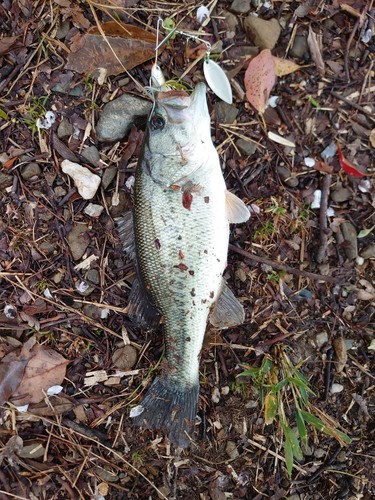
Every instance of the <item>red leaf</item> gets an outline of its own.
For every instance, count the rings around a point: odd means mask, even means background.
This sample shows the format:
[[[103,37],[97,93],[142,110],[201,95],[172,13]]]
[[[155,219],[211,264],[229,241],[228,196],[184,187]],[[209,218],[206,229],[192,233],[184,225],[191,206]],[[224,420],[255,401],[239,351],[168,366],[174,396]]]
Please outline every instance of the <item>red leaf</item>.
[[[348,175],[350,175],[358,177],[363,177],[367,174],[365,174],[352,164],[345,158],[343,154],[340,146],[337,142],[337,147],[338,155],[340,166]]]
[[[251,60],[245,73],[244,82],[246,90],[246,95],[249,101],[255,108],[258,112],[263,114],[268,104],[268,100],[272,89],[276,82],[275,67],[275,62],[270,50],[269,49],[265,49],[260,52],[260,54]]]

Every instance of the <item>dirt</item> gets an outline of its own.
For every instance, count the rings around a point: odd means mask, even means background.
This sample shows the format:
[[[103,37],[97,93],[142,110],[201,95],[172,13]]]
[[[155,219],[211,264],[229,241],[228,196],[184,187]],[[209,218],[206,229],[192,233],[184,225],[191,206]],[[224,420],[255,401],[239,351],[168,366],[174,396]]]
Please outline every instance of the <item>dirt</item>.
[[[266,3],[250,10],[266,21],[278,22],[281,32],[271,54],[294,61],[301,67],[279,78],[271,94],[278,97],[276,107],[267,107],[263,119],[247,100],[243,77],[249,62],[259,51],[244,29],[249,12],[237,2],[210,2],[215,8],[204,30],[210,43],[221,42],[216,60],[230,75],[234,97],[230,120],[212,91],[208,93],[213,139],[224,164],[227,187],[243,199],[252,212],[249,223],[232,227],[226,278],[246,309],[245,324],[221,332],[209,326],[201,354],[199,411],[193,444],[186,451],[175,450],[161,433],[133,428],[129,413],[152,380],[162,358],[164,342],[159,332],[137,327],[125,313],[135,269],[123,251],[114,220],[132,207],[133,182],[145,125],[140,120],[123,140],[111,143],[98,141],[95,128],[104,105],[122,94],[138,95],[149,82],[152,60],[120,74],[97,79],[65,68],[68,55],[89,27],[114,19],[155,33],[158,15],[176,20],[183,31],[201,29],[195,15],[199,2],[112,1],[122,8],[116,10],[90,2],[7,0],[0,1],[0,226],[0,360],[32,338],[69,361],[61,392],[19,411],[11,398],[0,406],[0,498],[82,498],[274,499],[369,499],[375,496],[374,426],[375,220],[374,157],[375,135],[373,2],[345,1]],[[178,78],[190,67],[182,81],[190,88],[203,79],[202,64],[186,56],[197,57],[199,43],[180,35],[171,38],[158,59],[167,78]],[[304,388],[305,379],[313,391],[308,396],[310,413],[327,424],[322,432],[307,424],[306,444],[300,443],[303,456],[294,458],[291,476],[286,469],[285,428],[280,420],[281,404],[291,431],[297,432],[295,392]],[[103,180],[93,199],[83,199],[60,165],[65,160],[79,164]],[[287,358],[302,379],[272,393],[287,367]],[[266,359],[272,364],[261,384],[255,377],[238,377],[243,370],[263,368]],[[112,360],[124,347],[132,353],[131,362],[119,365]],[[37,128],[48,110],[56,117],[50,129]],[[270,131],[295,144],[295,148],[269,139]],[[336,431],[344,432],[352,441],[346,445]],[[277,393],[279,414],[271,416]],[[100,210],[86,210],[90,202]],[[337,142],[345,159],[339,158]]]

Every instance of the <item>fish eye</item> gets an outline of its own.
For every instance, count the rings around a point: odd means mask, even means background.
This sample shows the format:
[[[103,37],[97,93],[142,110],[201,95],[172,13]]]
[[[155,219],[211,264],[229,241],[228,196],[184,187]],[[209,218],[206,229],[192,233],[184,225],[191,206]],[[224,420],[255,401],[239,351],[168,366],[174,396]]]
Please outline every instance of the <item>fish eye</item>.
[[[163,129],[165,125],[165,121],[163,117],[159,115],[154,115],[153,117],[152,115],[150,122],[152,130],[161,130]]]

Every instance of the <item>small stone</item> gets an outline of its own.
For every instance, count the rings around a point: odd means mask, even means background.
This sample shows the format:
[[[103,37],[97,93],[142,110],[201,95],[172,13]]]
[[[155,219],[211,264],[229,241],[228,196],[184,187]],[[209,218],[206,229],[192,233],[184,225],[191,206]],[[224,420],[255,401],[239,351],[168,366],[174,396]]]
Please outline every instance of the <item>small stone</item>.
[[[49,256],[53,255],[54,251],[56,247],[56,243],[54,243],[46,241],[42,241],[38,247],[38,248],[44,255]]]
[[[317,448],[314,452],[314,456],[319,459],[324,457],[326,455],[326,451],[325,450],[321,448]]]
[[[375,243],[373,243],[363,249],[360,254],[362,258],[367,259],[375,258]]]
[[[341,224],[341,230],[343,235],[344,241],[342,246],[348,259],[354,259],[358,256],[357,233],[356,228],[349,222],[345,222]]]
[[[152,103],[144,99],[128,94],[123,94],[123,95],[106,104],[101,112],[99,120],[96,126],[96,133],[99,141],[106,141],[113,142],[124,138],[137,118],[143,117],[144,118],[148,115],[152,107]]]
[[[90,239],[88,233],[88,225],[81,223],[75,224],[67,236],[67,240],[74,260],[79,260],[84,254],[90,242]]]
[[[6,188],[11,186],[13,183],[13,176],[9,174],[6,174],[2,172],[0,172],[0,190],[2,190]]]
[[[249,12],[251,7],[251,3],[250,0],[234,0],[229,8],[234,12],[239,14],[243,14]]]
[[[67,191],[61,186],[57,186],[54,188],[54,192],[56,196],[56,197],[61,198],[59,197],[64,197],[67,193]]]
[[[231,38],[235,35],[236,29],[239,23],[237,16],[236,16],[230,12],[225,11],[223,14],[225,21],[227,29],[233,35]]]
[[[302,451],[304,456],[312,456],[313,454],[313,449],[310,445],[306,444],[307,445],[302,445]]]
[[[40,166],[36,163],[32,162],[24,166],[21,172],[21,175],[23,179],[28,180],[34,177],[38,177],[40,175],[41,171]]]
[[[307,41],[307,37],[304,35],[296,35],[290,53],[291,56],[301,59],[306,59],[306,56],[309,56],[309,50]]]
[[[62,171],[68,175],[72,178],[76,186],[79,193],[83,199],[91,199],[96,193],[100,185],[101,179],[98,175],[94,174],[87,168],[80,165],[69,160],[65,160],[61,163]]]
[[[344,388],[343,385],[337,383],[333,383],[331,387],[330,392],[332,394],[334,394],[342,392]]]
[[[347,456],[345,451],[343,449],[342,452],[341,450],[337,456],[337,461],[341,463],[343,463],[347,461]]]
[[[95,167],[97,166],[100,160],[100,155],[98,149],[94,146],[89,146],[83,150],[81,154],[89,163]]]
[[[1,153],[0,156],[0,164],[3,165],[10,159],[8,154],[6,153]]]
[[[281,27],[279,23],[276,19],[264,20],[257,17],[253,15],[249,15],[244,21],[244,25],[248,38],[255,43],[256,46],[260,49],[268,49],[272,50],[275,46],[279,38],[281,31]]]
[[[67,119],[63,118],[60,123],[57,130],[57,134],[58,138],[63,139],[72,135],[73,135],[74,130],[73,126]]]
[[[242,139],[238,139],[236,142],[236,146],[239,150],[242,155],[246,157],[252,155],[256,151],[257,147],[255,143]]]
[[[289,187],[293,188],[297,186],[298,186],[299,182],[298,178],[293,176],[293,175],[290,170],[286,167],[281,165],[279,165],[276,170],[280,177],[281,181]]]
[[[99,308],[93,304],[85,304],[82,309],[84,314],[85,314],[91,318],[96,319],[100,319],[100,308]]]
[[[317,347],[320,348],[328,342],[328,335],[326,331],[324,331],[316,335],[315,340]]]
[[[90,202],[84,210],[84,213],[89,216],[92,217],[96,218],[100,216],[104,209],[104,207],[100,205],[91,203]]]
[[[234,459],[238,457],[239,455],[239,453],[236,445],[235,442],[231,441],[228,441],[226,445],[226,452],[230,459]]]
[[[100,277],[99,273],[97,269],[92,269],[87,272],[86,279],[92,283],[96,285],[98,285],[100,282]]]
[[[133,346],[129,345],[125,345],[125,346],[115,351],[112,357],[112,362],[115,367],[120,370],[125,371],[131,370],[135,365],[137,361],[138,356],[137,351]]]
[[[333,200],[336,204],[337,203],[343,202],[348,200],[352,197],[352,193],[350,189],[340,186],[339,186],[334,190],[332,191],[331,196],[332,202]]]
[[[234,105],[221,101],[216,103],[215,104],[215,116],[218,123],[225,124],[230,124],[234,122],[240,111]]]
[[[69,19],[63,20],[65,21],[60,22],[56,33],[56,38],[59,40],[61,40],[65,38],[69,31],[71,27]]]
[[[117,173],[118,170],[116,166],[111,166],[107,168],[104,171],[102,179],[102,186],[104,190],[106,190],[115,177]]]

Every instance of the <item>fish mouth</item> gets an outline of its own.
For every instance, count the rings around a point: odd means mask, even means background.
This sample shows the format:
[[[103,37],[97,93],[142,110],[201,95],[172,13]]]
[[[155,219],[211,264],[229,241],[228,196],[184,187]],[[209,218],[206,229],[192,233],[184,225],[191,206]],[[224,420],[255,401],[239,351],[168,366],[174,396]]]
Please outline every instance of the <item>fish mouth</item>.
[[[188,119],[198,120],[206,116],[208,112],[206,98],[206,87],[204,83],[200,82],[196,86],[192,93],[190,95],[185,91],[177,90],[173,90],[166,92],[159,92],[157,98],[157,102],[166,112],[171,123],[181,123]]]

